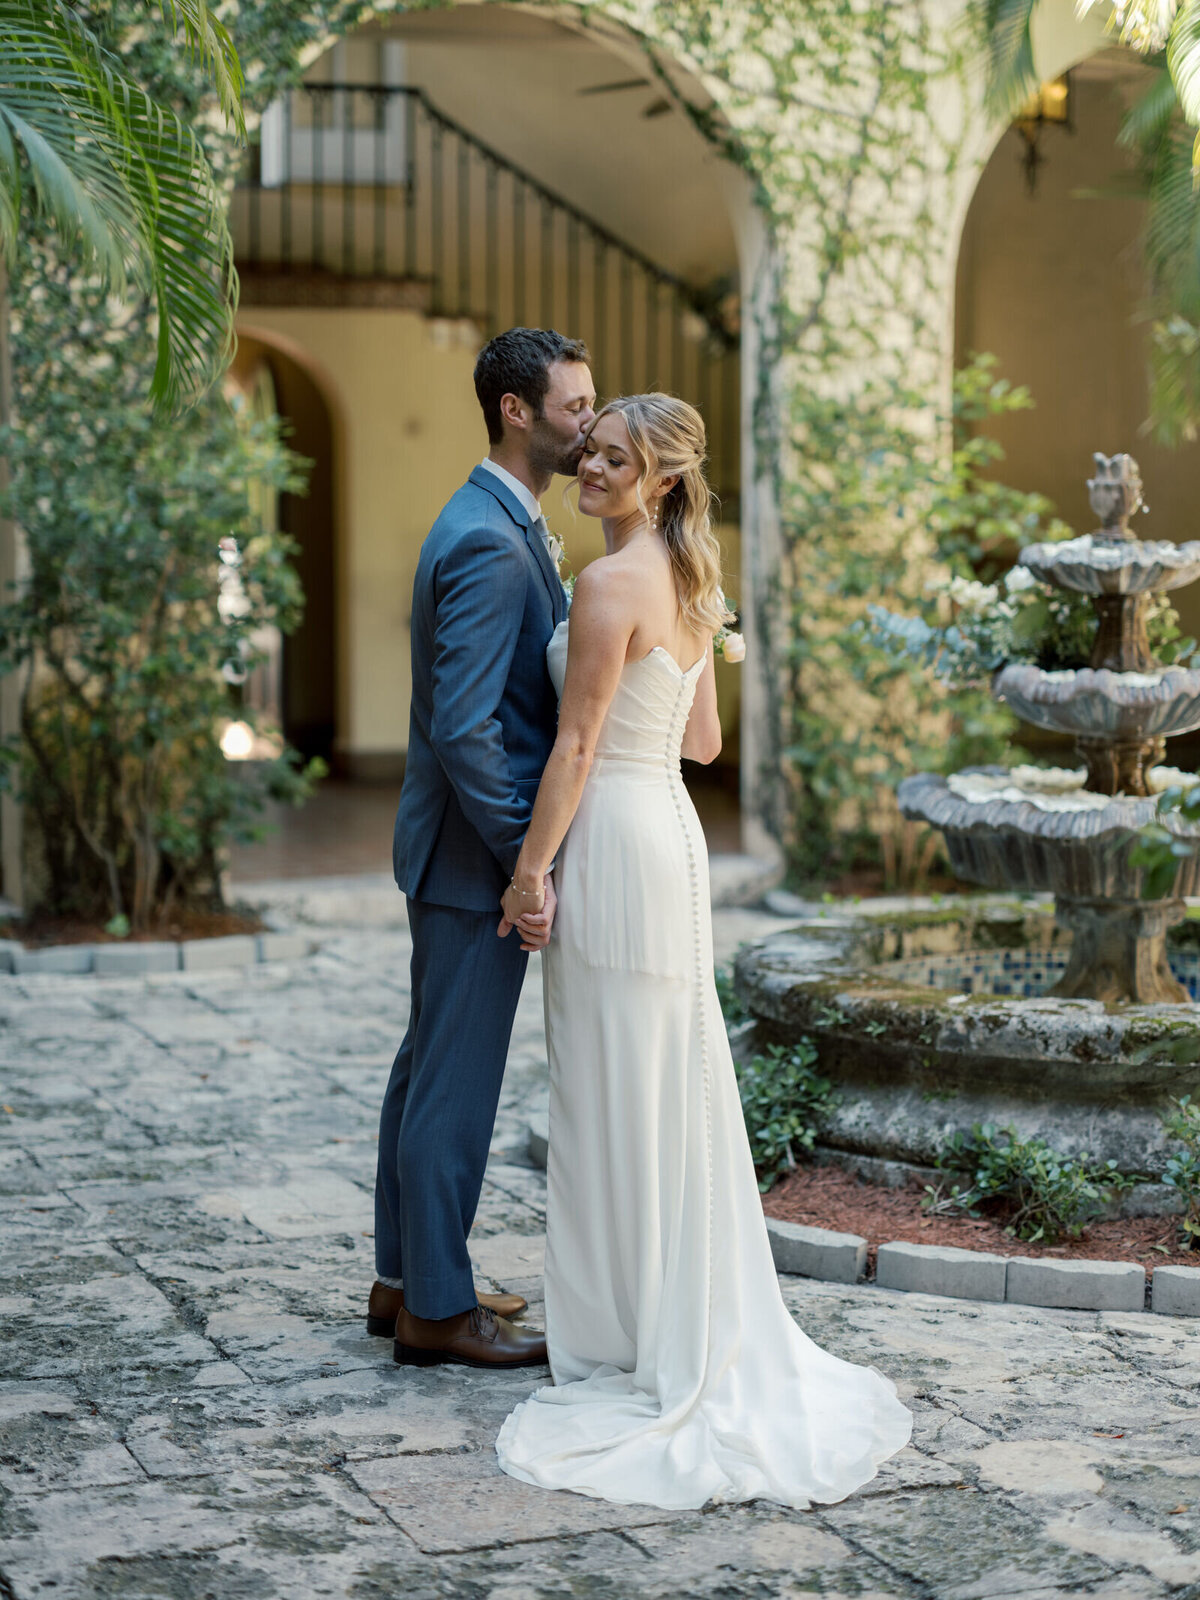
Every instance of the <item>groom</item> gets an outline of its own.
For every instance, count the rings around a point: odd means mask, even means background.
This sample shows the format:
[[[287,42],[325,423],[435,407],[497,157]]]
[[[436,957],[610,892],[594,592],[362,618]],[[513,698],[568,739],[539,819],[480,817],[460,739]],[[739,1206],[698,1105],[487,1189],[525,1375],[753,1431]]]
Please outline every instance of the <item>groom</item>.
[[[473,378],[490,440],[489,454],[442,510],[422,548],[414,584],[411,633],[412,695],[407,767],[394,832],[394,874],[406,899],[412,941],[410,1021],[393,1066],[381,1113],[376,1191],[376,1281],[369,1296],[368,1331],[394,1337],[394,1359],[423,1366],[445,1361],[494,1368],[543,1364],[545,1336],[507,1321],[526,1305],[517,1295],[476,1295],[467,1242],[484,1176],[511,1030],[529,951],[546,945],[554,912],[553,885],[546,878],[544,906],[522,921],[523,940],[496,937],[500,898],[511,877],[556,729],[557,705],[544,650],[567,608],[539,502],[555,473],[574,474],[593,417],[595,396],[585,345],[548,330],[515,328],[489,341],[478,358]]]

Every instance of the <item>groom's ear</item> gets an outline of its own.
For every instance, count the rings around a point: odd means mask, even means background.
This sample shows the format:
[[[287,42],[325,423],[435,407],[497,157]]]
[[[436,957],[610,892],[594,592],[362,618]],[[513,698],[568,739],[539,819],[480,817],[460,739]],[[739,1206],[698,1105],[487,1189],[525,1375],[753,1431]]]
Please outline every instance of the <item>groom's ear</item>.
[[[505,393],[500,399],[500,410],[503,420],[512,428],[518,431],[526,431],[529,425],[530,415],[530,406],[514,393]]]

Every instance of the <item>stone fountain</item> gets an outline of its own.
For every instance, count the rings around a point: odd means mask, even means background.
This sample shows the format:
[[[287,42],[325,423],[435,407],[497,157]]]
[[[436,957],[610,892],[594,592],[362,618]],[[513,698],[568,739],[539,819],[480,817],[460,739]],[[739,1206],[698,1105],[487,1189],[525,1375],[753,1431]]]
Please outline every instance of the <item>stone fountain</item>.
[[[1149,900],[1134,849],[1140,829],[1156,815],[1156,790],[1179,777],[1157,767],[1166,737],[1200,728],[1200,670],[1159,666],[1149,648],[1146,617],[1152,594],[1200,579],[1200,543],[1142,542],[1129,527],[1143,496],[1133,458],[1097,456],[1089,497],[1102,526],[1086,537],[1028,547],[1019,560],[1039,581],[1090,596],[1098,618],[1090,666],[1066,672],[1013,664],[996,673],[992,691],[1028,722],[1075,736],[1080,769],[993,768],[911,777],[899,785],[900,810],[943,831],[952,867],[963,880],[1002,893],[907,908],[813,908],[791,929],[742,950],[735,966],[737,991],[756,1021],[742,1049],[811,1038],[840,1094],[818,1150],[870,1176],[929,1168],[949,1135],[984,1120],[1044,1138],[1063,1152],[1114,1161],[1124,1173],[1159,1174],[1167,1157],[1161,1115],[1170,1098],[1200,1088],[1200,921],[1186,915],[1185,896],[1200,893],[1200,855],[1182,858],[1168,895]],[[1146,1206],[1171,1209],[1173,1192],[1158,1188]],[[1176,818],[1168,823],[1179,835],[1200,835],[1200,828]]]
[[[1102,527],[1079,539],[1027,547],[1019,562],[1045,584],[1089,595],[1097,613],[1097,629],[1089,668],[1050,672],[1029,664],[1007,665],[996,675],[992,692],[1028,723],[1075,736],[1084,781],[1053,786],[1036,775],[1025,785],[1002,772],[965,772],[944,778],[925,774],[903,781],[897,797],[904,816],[931,822],[944,833],[952,867],[959,877],[994,888],[1054,893],[1056,920],[1073,935],[1069,965],[1052,994],[1117,1002],[1182,1002],[1189,997],[1167,964],[1166,931],[1186,915],[1183,897],[1200,889],[1200,855],[1182,862],[1169,897],[1151,900],[1143,896],[1144,873],[1131,859],[1137,834],[1155,813],[1151,762],[1161,758],[1164,738],[1200,728],[1200,670],[1161,667],[1151,654],[1145,618],[1152,593],[1189,584],[1200,576],[1200,543],[1142,542],[1128,524],[1143,502],[1140,475],[1130,455],[1098,456],[1088,495]]]

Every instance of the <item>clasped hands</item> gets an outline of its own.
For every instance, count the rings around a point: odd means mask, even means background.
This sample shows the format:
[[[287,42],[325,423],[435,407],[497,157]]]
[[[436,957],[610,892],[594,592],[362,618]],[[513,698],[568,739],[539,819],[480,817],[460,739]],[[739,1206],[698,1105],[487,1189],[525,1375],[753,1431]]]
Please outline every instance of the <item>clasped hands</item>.
[[[499,937],[506,937],[515,927],[522,937],[521,950],[531,952],[545,948],[549,941],[557,903],[552,876],[547,872],[542,881],[540,891],[528,890],[523,892],[512,882],[506,890],[501,901],[502,915],[497,931]]]

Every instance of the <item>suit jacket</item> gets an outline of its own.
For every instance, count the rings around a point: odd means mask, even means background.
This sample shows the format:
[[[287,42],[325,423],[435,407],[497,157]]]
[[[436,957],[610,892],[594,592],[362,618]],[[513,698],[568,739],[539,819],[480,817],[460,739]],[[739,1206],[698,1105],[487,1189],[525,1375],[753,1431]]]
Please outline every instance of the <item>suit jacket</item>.
[[[442,510],[422,548],[414,584],[411,633],[412,697],[406,771],[394,830],[393,861],[396,884],[412,899],[470,910],[497,912],[531,817],[534,797],[557,730],[557,698],[544,660],[548,641],[567,610],[566,596],[542,538],[518,500],[495,475],[478,467]]]

